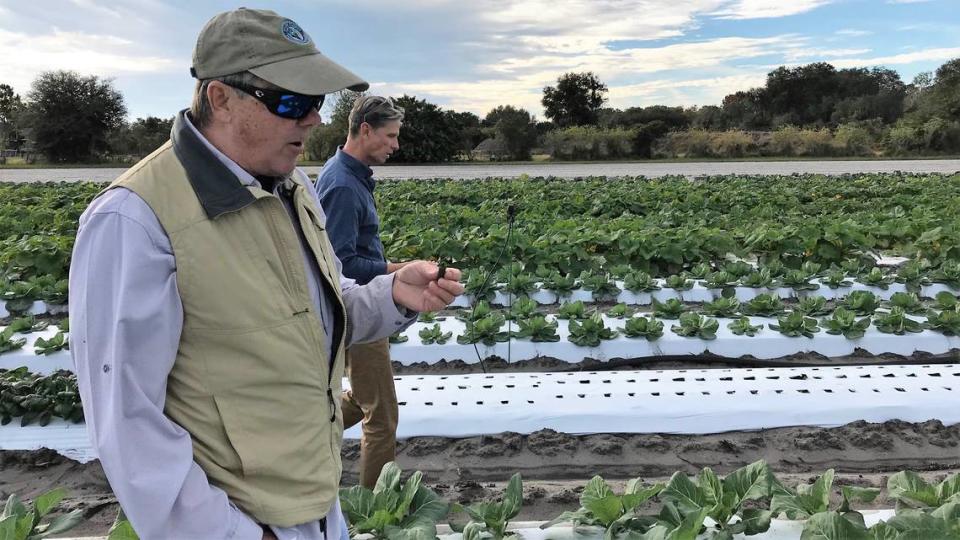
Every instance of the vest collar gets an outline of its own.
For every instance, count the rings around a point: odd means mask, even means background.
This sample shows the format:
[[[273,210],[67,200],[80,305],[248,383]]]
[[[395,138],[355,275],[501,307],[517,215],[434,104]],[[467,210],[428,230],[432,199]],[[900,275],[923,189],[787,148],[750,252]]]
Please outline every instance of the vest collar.
[[[204,144],[188,123],[185,109],[176,116],[171,133],[173,148],[203,209],[210,219],[214,219],[223,214],[239,210],[253,203],[257,199],[232,171],[220,161]]]

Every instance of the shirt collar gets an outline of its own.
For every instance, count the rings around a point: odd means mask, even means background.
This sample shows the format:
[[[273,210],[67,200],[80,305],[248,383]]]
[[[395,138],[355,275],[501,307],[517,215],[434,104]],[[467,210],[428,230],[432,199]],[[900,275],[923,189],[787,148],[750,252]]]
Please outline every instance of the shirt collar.
[[[338,146],[336,154],[336,158],[348,168],[361,182],[368,190],[372,192],[375,186],[375,181],[373,178],[373,172],[372,168],[362,162],[344,151],[342,146]]]

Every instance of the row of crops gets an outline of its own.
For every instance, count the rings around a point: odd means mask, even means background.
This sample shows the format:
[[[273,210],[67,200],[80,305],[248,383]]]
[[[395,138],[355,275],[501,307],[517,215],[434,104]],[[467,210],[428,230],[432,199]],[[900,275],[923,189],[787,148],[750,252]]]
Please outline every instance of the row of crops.
[[[578,280],[586,287],[615,279],[625,280],[629,289],[643,289],[649,277],[671,280],[666,286],[682,284],[680,280],[701,279],[719,287],[735,282],[748,286],[769,287],[775,280],[787,287],[807,287],[813,274],[820,274],[827,284],[852,277],[881,285],[889,276],[873,272],[871,253],[904,256],[914,261],[899,273],[904,283],[931,281],[960,284],[960,175],[869,174],[844,177],[815,176],[711,177],[697,182],[682,178],[589,178],[573,180],[534,178],[381,182],[376,192],[384,244],[390,260],[439,259],[474,272],[467,279],[476,293],[491,270],[500,270],[498,281],[522,291],[538,280],[548,288],[562,291]],[[58,305],[66,300],[66,278],[79,215],[104,185],[93,183],[62,184],[0,183],[0,294],[6,301],[19,301],[13,311],[34,299]],[[732,257],[758,261],[766,267],[755,269],[727,261]],[[508,207],[515,210],[512,227],[508,219]],[[816,273],[803,263],[820,265]]]
[[[852,485],[835,485],[836,474],[831,468],[806,483],[790,486],[778,478],[762,459],[720,477],[708,466],[692,477],[677,471],[665,482],[647,484],[642,477],[629,480],[623,490],[617,490],[599,475],[578,489],[580,507],[541,524],[539,528],[519,528],[513,522],[522,509],[525,494],[520,473],[512,475],[501,497],[465,504],[451,503],[425,484],[423,474],[418,470],[404,479],[396,463],[386,464],[373,490],[360,486],[340,489],[339,499],[353,539],[361,535],[377,540],[410,540],[438,538],[438,524],[447,522],[454,533],[444,538],[468,540],[519,538],[555,538],[653,540],[731,540],[735,537],[764,535],[781,528],[784,519],[802,523],[801,540],[950,540],[960,538],[960,475],[955,474],[938,483],[929,483],[913,471],[900,471],[889,477],[885,489]],[[44,494],[27,505],[14,493],[8,500],[0,520],[0,531],[9,528],[11,540],[45,537],[44,532],[62,534],[86,520],[82,509],[48,519],[44,519],[67,494],[62,488]],[[131,525],[120,514],[110,531],[109,540],[129,540],[138,538]],[[866,515],[860,508],[878,499],[884,491],[888,501],[896,504],[896,510]],[[557,530],[556,525],[573,525],[572,531]],[[839,490],[840,500],[832,500],[831,493]]]

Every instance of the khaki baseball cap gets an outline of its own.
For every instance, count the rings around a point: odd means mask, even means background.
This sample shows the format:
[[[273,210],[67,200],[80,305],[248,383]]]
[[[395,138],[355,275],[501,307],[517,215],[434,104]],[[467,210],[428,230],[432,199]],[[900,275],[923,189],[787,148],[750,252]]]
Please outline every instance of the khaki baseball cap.
[[[220,77],[247,71],[283,89],[306,95],[328,94],[348,88],[355,91],[366,91],[370,85],[355,74],[321,54],[307,33],[295,22],[272,11],[240,8],[216,15],[205,25],[198,38],[193,56],[192,76],[200,80]]]

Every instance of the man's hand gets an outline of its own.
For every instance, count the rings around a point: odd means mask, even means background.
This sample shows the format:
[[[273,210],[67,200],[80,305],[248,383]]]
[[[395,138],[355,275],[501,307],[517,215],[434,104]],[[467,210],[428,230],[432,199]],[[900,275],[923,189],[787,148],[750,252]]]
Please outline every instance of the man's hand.
[[[402,268],[396,272],[393,285],[393,300],[398,304],[418,312],[435,311],[442,309],[451,303],[455,297],[463,293],[464,287],[459,281],[461,274],[460,270],[453,268],[447,268],[444,276],[438,276],[438,265],[425,261],[412,261],[404,264]]]
[[[262,540],[278,540],[271,529],[270,528],[266,526],[262,526],[263,528],[263,535]]]

